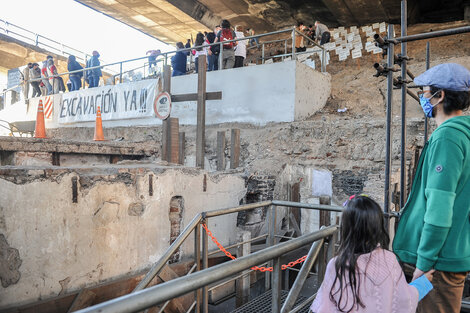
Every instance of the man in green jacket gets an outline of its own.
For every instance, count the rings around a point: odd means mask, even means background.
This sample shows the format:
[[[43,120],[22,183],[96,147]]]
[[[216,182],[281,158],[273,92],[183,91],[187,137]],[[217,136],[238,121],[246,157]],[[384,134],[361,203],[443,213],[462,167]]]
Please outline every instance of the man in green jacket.
[[[393,250],[400,260],[415,267],[413,278],[421,276],[425,272],[435,268],[433,281],[434,289],[420,302],[417,313],[426,312],[459,313],[460,309],[465,279],[470,269],[470,116],[463,116],[463,111],[470,106],[470,71],[461,65],[450,63],[436,66],[415,78],[415,84],[423,87],[420,97],[420,102],[426,116],[434,118],[438,126],[423,149],[421,155],[409,198],[401,213],[401,217],[393,244]]]

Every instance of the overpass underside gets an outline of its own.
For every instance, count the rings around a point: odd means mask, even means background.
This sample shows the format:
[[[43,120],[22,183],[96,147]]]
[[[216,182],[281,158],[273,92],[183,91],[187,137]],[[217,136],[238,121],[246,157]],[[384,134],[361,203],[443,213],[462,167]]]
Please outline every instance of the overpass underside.
[[[294,1],[272,0],[76,0],[76,1],[140,30],[149,35],[168,43],[173,44],[179,41],[183,42],[200,31],[206,31],[218,24],[222,18],[230,20],[233,25],[240,24],[255,29],[258,34],[294,25],[300,20],[307,24],[313,24],[316,19],[332,27],[341,26],[359,26],[377,22],[400,23],[400,1],[396,0],[316,0]],[[421,22],[446,22],[464,19],[464,10],[470,11],[470,5],[463,0],[452,0],[444,2],[436,0],[408,0],[408,15],[410,24]]]

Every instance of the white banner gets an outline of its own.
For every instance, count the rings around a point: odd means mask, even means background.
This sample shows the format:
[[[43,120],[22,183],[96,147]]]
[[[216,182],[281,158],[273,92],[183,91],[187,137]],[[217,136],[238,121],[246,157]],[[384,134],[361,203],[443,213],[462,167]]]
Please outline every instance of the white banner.
[[[72,92],[62,94],[62,99],[58,108],[58,121],[62,124],[81,122],[95,121],[97,107],[100,106],[103,121],[108,120],[130,119],[135,118],[150,117],[154,115],[153,103],[158,92],[157,89],[158,79],[144,80],[139,82],[125,83],[114,86],[113,85],[93,88]]]

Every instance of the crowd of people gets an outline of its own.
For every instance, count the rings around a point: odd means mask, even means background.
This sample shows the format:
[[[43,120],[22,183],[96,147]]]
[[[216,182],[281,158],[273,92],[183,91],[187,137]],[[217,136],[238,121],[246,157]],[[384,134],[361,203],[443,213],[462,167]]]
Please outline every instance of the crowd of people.
[[[185,75],[188,71],[188,56],[194,56],[195,71],[198,72],[198,58],[205,55],[208,72],[218,70],[221,63],[223,69],[244,67],[247,53],[247,46],[259,46],[259,38],[252,38],[245,40],[231,41],[255,35],[255,31],[251,28],[244,29],[242,25],[232,26],[228,20],[224,19],[221,24],[216,26],[212,32],[199,32],[192,45],[190,38],[184,45],[181,41],[176,44],[177,52],[172,56],[171,61],[173,72],[172,76]],[[93,51],[91,58],[87,60],[86,70],[77,62],[75,56],[69,55],[67,67],[68,72],[79,71],[69,74],[69,79],[66,86],[62,77],[56,75],[58,74],[53,57],[49,55],[41,65],[37,63],[29,63],[22,73],[23,77],[23,90],[25,99],[29,99],[29,85],[33,90],[32,97],[49,95],[61,92],[79,90],[84,84],[88,84],[88,88],[97,87],[102,76],[99,59],[100,55],[97,51]],[[327,27],[316,21],[314,26],[305,27],[303,23],[299,22],[296,29],[314,40],[319,40],[321,45],[330,41],[330,33]],[[155,72],[157,59],[161,54],[161,50],[147,50],[149,73]],[[305,51],[307,43],[304,37],[297,35],[295,44],[296,52]],[[222,47],[222,60],[218,60],[221,52]]]
[[[58,72],[53,56],[48,55],[41,65],[37,63],[28,63],[21,73],[23,82],[22,86],[25,99],[29,98],[30,85],[33,91],[31,97],[44,96],[55,94],[62,92],[79,90],[82,86],[82,80],[84,75],[89,88],[97,87],[102,76],[99,59],[100,55],[97,51],[93,51],[91,58],[87,61],[86,68],[90,68],[84,70],[80,63],[76,61],[76,57],[72,55],[68,56],[67,68],[68,72],[78,71],[69,75],[69,79],[66,87],[62,76],[58,76]]]
[[[216,26],[212,32],[199,32],[196,37],[192,46],[189,38],[185,45],[181,42],[176,43],[177,53],[171,58],[171,62],[173,70],[173,76],[183,75],[187,73],[187,58],[191,55],[194,57],[195,71],[199,72],[198,60],[201,55],[206,57],[207,71],[214,71],[219,69],[220,62],[223,69],[243,67],[246,57],[248,44],[254,45],[258,45],[258,40],[250,40],[250,43],[246,40],[231,41],[231,40],[244,38],[245,35],[250,36],[254,35],[254,31],[249,29],[245,30],[242,25],[237,25],[233,28],[228,20],[222,20],[221,24]],[[223,60],[219,60],[221,45],[223,50],[222,55]],[[218,45],[215,43],[223,43]]]

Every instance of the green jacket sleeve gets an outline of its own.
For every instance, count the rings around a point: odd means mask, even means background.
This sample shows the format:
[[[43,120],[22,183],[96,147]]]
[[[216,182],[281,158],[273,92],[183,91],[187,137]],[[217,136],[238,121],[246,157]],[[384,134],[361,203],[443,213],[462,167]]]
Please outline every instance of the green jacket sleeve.
[[[449,230],[452,225],[453,209],[457,186],[462,170],[464,155],[459,145],[448,138],[437,138],[431,145],[428,150],[429,156],[427,164],[427,179],[425,188],[426,206],[426,210],[424,218],[424,224],[417,253],[418,254],[416,267],[423,271],[428,271],[433,267],[446,240]]]

